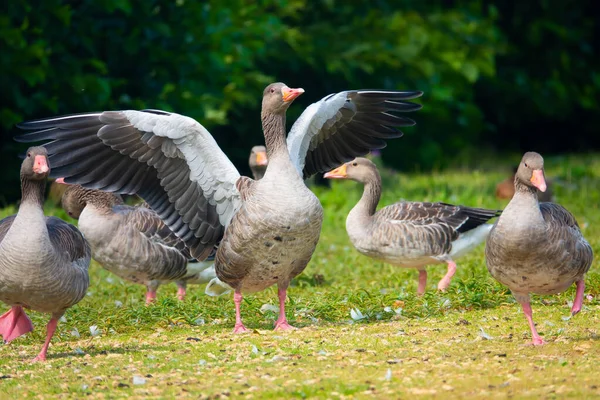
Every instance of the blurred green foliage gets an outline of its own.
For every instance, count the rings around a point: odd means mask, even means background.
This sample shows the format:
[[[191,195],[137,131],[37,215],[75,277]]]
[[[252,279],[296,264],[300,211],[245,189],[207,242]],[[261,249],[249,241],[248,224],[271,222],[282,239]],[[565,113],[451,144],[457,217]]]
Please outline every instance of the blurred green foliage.
[[[1,146],[0,203],[18,198],[18,151],[25,149],[11,141],[15,124],[26,119],[97,110],[157,108],[189,115],[206,126],[243,173],[247,171],[247,151],[253,144],[262,143],[259,111],[262,88],[272,80],[307,89],[288,113],[290,123],[311,103],[332,92],[353,88],[422,89],[424,109],[413,115],[419,126],[405,129],[406,137],[390,143],[383,156],[386,163],[403,169],[443,167],[455,160],[474,159],[482,149],[519,150],[530,147],[545,151],[578,150],[600,145],[598,139],[589,139],[599,124],[591,118],[598,105],[600,78],[594,5],[590,0],[571,3],[553,0],[492,5],[480,0],[415,2],[402,0],[312,1],[308,0],[152,1],[108,0],[90,1],[27,0],[0,5],[0,82],[3,92],[0,102]],[[565,129],[570,129],[567,142],[564,137]]]

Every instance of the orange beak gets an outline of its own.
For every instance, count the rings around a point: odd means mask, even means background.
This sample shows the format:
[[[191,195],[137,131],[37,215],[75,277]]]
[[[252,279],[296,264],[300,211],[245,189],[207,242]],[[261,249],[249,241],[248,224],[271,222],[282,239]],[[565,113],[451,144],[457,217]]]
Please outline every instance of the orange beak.
[[[347,173],[346,168],[347,170],[346,164],[344,164],[339,167],[331,171],[324,174],[324,178],[335,179],[343,179],[347,177]]]
[[[297,88],[293,89],[286,86],[285,86],[280,90],[282,90],[282,94],[284,102],[288,102],[292,101],[303,93],[304,93],[304,89],[300,88]]]
[[[264,166],[268,165],[268,159],[266,153],[261,151],[256,153],[256,164],[260,166]]]
[[[539,170],[534,170],[532,176],[530,180],[531,183],[542,192],[545,192],[547,188],[546,182],[545,181],[544,174],[542,169],[537,169]]]
[[[36,155],[34,159],[33,171],[37,174],[41,174],[46,173],[49,171],[49,167],[47,161],[46,156],[42,155]]]

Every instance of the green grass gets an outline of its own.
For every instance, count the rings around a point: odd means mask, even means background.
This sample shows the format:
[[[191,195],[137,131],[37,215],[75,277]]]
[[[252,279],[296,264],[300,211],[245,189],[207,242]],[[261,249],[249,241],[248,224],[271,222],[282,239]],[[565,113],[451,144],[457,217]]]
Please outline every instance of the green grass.
[[[29,364],[42,345],[48,316],[30,312],[36,331],[0,347],[0,396],[52,398],[62,397],[143,398],[199,397],[204,398],[284,398],[288,397],[361,398],[451,397],[584,398],[600,397],[600,381],[597,370],[600,363],[600,275],[597,261],[588,276],[583,312],[567,320],[573,288],[558,296],[533,297],[534,317],[541,335],[550,343],[538,349],[528,345],[531,335],[520,309],[506,288],[494,281],[486,270],[482,246],[458,262],[459,269],[447,293],[436,293],[435,286],[446,270],[442,265],[429,267],[428,293],[421,298],[416,297],[417,272],[387,265],[358,254],[349,243],[344,227],[346,214],[361,195],[361,188],[352,182],[334,182],[332,190],[315,188],[326,210],[322,237],[311,262],[289,291],[288,318],[299,330],[284,333],[271,331],[277,315],[261,307],[265,304],[277,304],[275,288],[245,298],[243,310],[246,326],[255,330],[249,335],[232,335],[234,312],[231,296],[213,298],[203,295],[204,287],[192,286],[184,304],[175,299],[175,285],[161,286],[157,304],[144,307],[144,288],[123,281],[93,263],[88,297],[68,311],[53,340],[47,363]],[[429,174],[395,174],[384,170],[384,193],[381,206],[401,199],[439,201],[501,209],[507,204],[493,197],[495,185],[510,169],[510,165],[493,166],[488,171],[458,170]],[[593,156],[550,158],[546,160],[547,176],[554,178],[555,199],[574,213],[596,254],[600,254],[600,162]],[[351,320],[351,309],[358,309],[365,317],[359,321]],[[64,213],[48,204],[47,213],[65,217]],[[102,333],[93,337],[88,329],[95,324]],[[0,211],[1,217],[16,212],[12,207]],[[144,384],[134,384],[134,376],[145,379]]]

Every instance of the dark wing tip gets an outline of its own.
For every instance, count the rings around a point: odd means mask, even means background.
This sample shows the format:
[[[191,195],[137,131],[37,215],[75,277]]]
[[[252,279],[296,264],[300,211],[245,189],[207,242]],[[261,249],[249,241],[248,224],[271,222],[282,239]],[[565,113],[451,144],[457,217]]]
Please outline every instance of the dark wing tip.
[[[368,97],[383,97],[393,99],[399,99],[408,100],[417,98],[422,96],[425,93],[422,91],[401,91],[389,90],[367,89],[361,89],[353,91],[361,96]]]
[[[400,124],[394,126],[400,126],[405,127],[410,126],[414,126],[416,125],[416,121],[410,118],[402,118],[402,121],[398,123]]]
[[[155,109],[144,109],[140,111],[144,112],[159,115],[172,115],[170,114],[172,113],[161,110]]]
[[[35,120],[23,121],[22,122],[15,124],[16,128],[23,130],[30,130],[39,129],[39,124],[44,122],[46,120],[42,119],[37,119],[39,120]]]
[[[397,107],[398,111],[409,112],[417,111],[422,109],[424,105],[417,103],[401,103],[401,105],[397,105]]]
[[[21,134],[20,133],[15,135],[14,134],[13,139],[14,141],[20,143],[29,143],[37,140],[35,140],[29,137],[29,135]]]
[[[71,123],[76,122],[82,119],[88,119],[91,117],[99,117],[103,112],[87,112],[85,113],[79,113],[63,115],[55,117],[37,119],[33,120],[25,121],[16,124],[16,127],[20,129],[25,130],[42,129],[62,125],[66,122]]]

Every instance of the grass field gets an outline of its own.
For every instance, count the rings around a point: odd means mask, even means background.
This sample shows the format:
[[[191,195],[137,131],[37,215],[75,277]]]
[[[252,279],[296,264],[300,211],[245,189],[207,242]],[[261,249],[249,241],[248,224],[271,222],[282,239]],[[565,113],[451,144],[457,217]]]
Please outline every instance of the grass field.
[[[569,320],[574,288],[559,296],[533,297],[534,318],[547,346],[529,347],[530,333],[520,308],[507,290],[488,276],[482,247],[458,261],[458,271],[447,293],[439,293],[434,289],[446,270],[443,265],[429,267],[428,293],[421,298],[415,296],[418,272],[394,267],[361,256],[349,243],[345,230],[346,215],[363,190],[352,182],[334,182],[332,190],[315,188],[326,210],[322,238],[306,271],[296,279],[289,292],[288,315],[291,323],[301,329],[290,332],[272,332],[272,326],[277,316],[270,305],[277,305],[275,288],[244,298],[243,311],[247,328],[255,328],[251,334],[233,335],[234,310],[231,295],[214,298],[203,295],[204,287],[191,286],[186,302],[177,302],[175,285],[161,286],[156,305],[144,306],[144,288],[127,283],[92,263],[89,296],[67,312],[51,344],[47,363],[29,364],[42,345],[48,316],[30,312],[36,331],[0,347],[0,397],[64,398],[75,397],[108,398],[277,398],[300,397],[343,398],[483,398],[600,398],[600,271],[596,260],[588,276],[583,311]],[[434,174],[384,174],[384,195],[381,206],[401,199],[439,201],[501,209],[507,204],[493,198],[495,183],[503,179],[512,165],[493,166],[486,171],[456,169]],[[549,158],[545,161],[547,176],[554,179],[555,199],[574,213],[596,254],[600,254],[600,158],[593,156]],[[64,217],[62,211],[48,205],[47,212]],[[14,207],[0,211],[1,218],[15,212]]]

